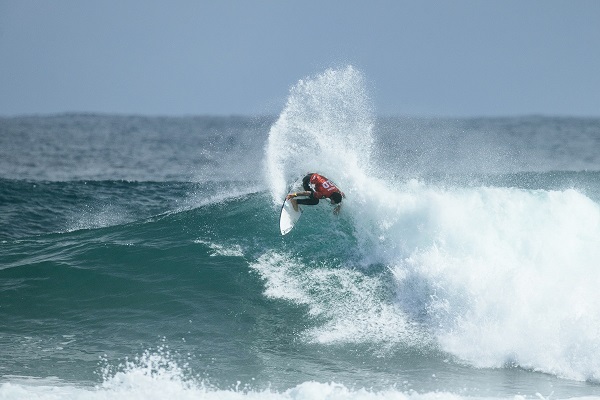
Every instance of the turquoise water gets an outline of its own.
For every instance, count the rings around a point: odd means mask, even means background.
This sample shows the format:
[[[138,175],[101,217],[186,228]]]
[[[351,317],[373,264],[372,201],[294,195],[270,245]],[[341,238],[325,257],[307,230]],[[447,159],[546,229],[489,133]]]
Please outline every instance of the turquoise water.
[[[481,119],[375,118],[359,72],[347,67],[297,83],[279,117],[135,117],[73,114],[0,119],[0,399],[211,398],[400,398],[600,398],[600,271],[600,119],[533,117]],[[311,170],[320,171],[340,185],[348,197],[338,218],[327,204],[306,208],[299,224],[288,236],[280,237],[277,220],[281,199],[291,182]]]

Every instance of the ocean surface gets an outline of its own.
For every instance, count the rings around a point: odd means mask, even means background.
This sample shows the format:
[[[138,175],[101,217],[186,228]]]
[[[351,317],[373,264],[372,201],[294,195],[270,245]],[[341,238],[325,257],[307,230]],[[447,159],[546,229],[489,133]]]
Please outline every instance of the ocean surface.
[[[53,399],[600,399],[600,118],[533,116],[497,118],[418,118],[377,116],[362,72],[348,67],[329,70],[294,84],[279,115],[262,117],[164,117],[74,114],[0,117],[0,400]],[[336,182],[347,195],[340,215],[335,216],[328,202],[304,209],[303,217],[291,234],[281,237],[277,224],[282,199],[292,185],[308,171],[318,171]]]

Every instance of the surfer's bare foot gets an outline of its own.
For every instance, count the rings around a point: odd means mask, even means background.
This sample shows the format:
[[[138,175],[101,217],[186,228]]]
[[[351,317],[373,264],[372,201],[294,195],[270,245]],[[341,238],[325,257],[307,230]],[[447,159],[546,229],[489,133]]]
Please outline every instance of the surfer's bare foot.
[[[293,207],[294,211],[298,212],[298,205],[296,200],[294,199],[290,199],[290,201]]]

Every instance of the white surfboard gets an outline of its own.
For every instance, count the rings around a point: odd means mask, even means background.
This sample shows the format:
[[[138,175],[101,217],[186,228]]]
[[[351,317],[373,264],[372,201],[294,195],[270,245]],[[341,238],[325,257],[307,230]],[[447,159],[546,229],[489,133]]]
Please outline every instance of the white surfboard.
[[[302,214],[301,208],[298,212],[294,210],[290,200],[284,200],[281,210],[279,223],[281,235],[285,235],[291,231],[299,219]]]

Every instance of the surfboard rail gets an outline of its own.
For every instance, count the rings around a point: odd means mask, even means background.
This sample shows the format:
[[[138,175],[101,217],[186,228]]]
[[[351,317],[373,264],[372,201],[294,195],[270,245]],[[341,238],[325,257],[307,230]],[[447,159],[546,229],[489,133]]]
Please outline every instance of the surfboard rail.
[[[300,209],[297,211],[294,210],[290,200],[284,200],[281,209],[279,223],[280,231],[282,236],[288,234],[294,227],[302,214],[302,210]]]

